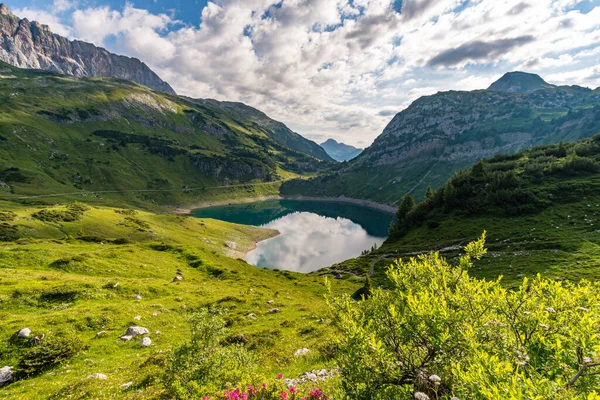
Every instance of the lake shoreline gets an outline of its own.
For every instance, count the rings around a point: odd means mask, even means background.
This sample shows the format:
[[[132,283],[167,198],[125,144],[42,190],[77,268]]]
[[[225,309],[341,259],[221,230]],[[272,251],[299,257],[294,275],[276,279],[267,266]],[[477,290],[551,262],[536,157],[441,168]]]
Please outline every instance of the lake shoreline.
[[[257,239],[258,240],[253,240],[252,244],[243,249],[228,249],[226,256],[231,258],[238,259],[244,259],[248,253],[256,249],[258,244],[259,243],[276,237],[282,234],[278,230],[267,228],[261,228],[265,230],[271,231],[272,234],[270,236]]]
[[[367,200],[344,197],[317,197],[297,195],[273,195],[269,196],[250,197],[226,201],[214,201],[199,203],[196,205],[184,208],[177,208],[173,213],[181,215],[187,215],[191,214],[193,210],[221,206],[253,203],[271,200],[296,200],[298,201],[329,202],[351,204],[365,207],[393,214],[395,213],[397,208],[386,204],[378,203]]]

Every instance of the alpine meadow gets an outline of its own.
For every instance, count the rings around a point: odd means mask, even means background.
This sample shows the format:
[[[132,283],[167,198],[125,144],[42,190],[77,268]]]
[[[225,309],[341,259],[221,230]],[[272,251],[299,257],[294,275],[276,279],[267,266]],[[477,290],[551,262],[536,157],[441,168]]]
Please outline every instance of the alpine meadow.
[[[596,0],[154,0],[16,0],[0,5],[0,399],[307,400],[600,400],[600,2]]]

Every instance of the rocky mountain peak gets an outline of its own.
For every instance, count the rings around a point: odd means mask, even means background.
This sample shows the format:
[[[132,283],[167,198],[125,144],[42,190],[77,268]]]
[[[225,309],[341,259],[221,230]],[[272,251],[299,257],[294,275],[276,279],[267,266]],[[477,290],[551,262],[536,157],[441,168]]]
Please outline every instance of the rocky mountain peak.
[[[8,16],[12,15],[12,13],[8,7],[3,3],[0,3],[0,15]]]
[[[554,85],[549,84],[542,79],[539,75],[535,74],[518,71],[510,72],[505,74],[491,85],[487,90],[514,93],[528,93],[536,90],[554,87]]]
[[[30,69],[44,70],[62,74],[83,77],[112,77],[132,81],[158,91],[175,94],[174,90],[145,64],[138,59],[114,54],[105,49],[92,44],[76,40],[72,41],[59,35],[52,33],[50,27],[35,21],[31,22],[26,19],[21,19],[14,15],[5,4],[0,4],[0,60],[16,67]]]

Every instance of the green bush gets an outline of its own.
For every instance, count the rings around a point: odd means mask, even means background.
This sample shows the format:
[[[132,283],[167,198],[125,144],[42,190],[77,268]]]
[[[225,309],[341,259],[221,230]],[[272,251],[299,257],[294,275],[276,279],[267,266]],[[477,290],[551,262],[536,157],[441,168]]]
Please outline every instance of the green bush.
[[[83,204],[75,202],[67,206],[65,210],[57,209],[44,209],[34,213],[32,215],[33,218],[41,221],[50,222],[74,222],[82,219],[86,211],[89,210],[89,207]]]
[[[226,330],[226,322],[221,313],[202,309],[191,316],[190,320],[191,328],[191,338],[190,342],[176,349],[170,358],[161,380],[170,398],[185,399],[197,399],[201,394],[214,393],[222,393],[223,385],[226,381],[233,384],[238,383],[252,371],[255,364],[254,357],[241,345],[229,345],[221,344],[225,336]]]
[[[546,399],[600,398],[594,391],[600,386],[600,377],[597,373],[600,359],[600,285],[584,282],[576,284],[546,280],[539,277],[532,280],[525,279],[517,290],[507,290],[498,282],[475,279],[467,274],[472,262],[485,254],[484,236],[478,241],[467,245],[458,265],[452,265],[435,253],[395,262],[387,272],[392,290],[374,289],[370,298],[357,303],[346,295],[339,297],[330,295],[328,300],[339,335],[336,344],[340,350],[337,357],[347,398],[358,400],[411,398],[420,392],[415,398],[449,399],[455,396],[461,399]]]
[[[18,227],[7,223],[0,223],[0,242],[14,241],[20,238]]]
[[[27,375],[35,375],[62,363],[78,354],[84,347],[80,339],[75,336],[70,337],[46,337],[39,345],[35,345],[25,351],[19,362],[19,373]]]
[[[10,222],[15,220],[17,216],[14,212],[6,212],[0,211],[0,221],[9,222]]]

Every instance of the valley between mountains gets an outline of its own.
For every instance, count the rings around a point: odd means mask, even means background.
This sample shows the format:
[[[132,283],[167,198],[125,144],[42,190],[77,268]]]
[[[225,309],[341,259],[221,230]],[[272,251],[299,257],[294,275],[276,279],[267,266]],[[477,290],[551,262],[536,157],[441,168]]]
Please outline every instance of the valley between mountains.
[[[94,45],[53,34],[48,26],[17,17],[4,5],[0,5],[0,376],[0,397],[8,399],[286,399],[377,400],[418,399],[600,399],[600,88],[552,85],[536,74],[510,71],[484,90],[446,91],[419,98],[394,116],[373,144],[362,150],[331,139],[319,145],[247,104],[180,96],[141,60],[116,55]],[[318,258],[329,261],[324,268],[293,269],[294,262],[305,267]]]

